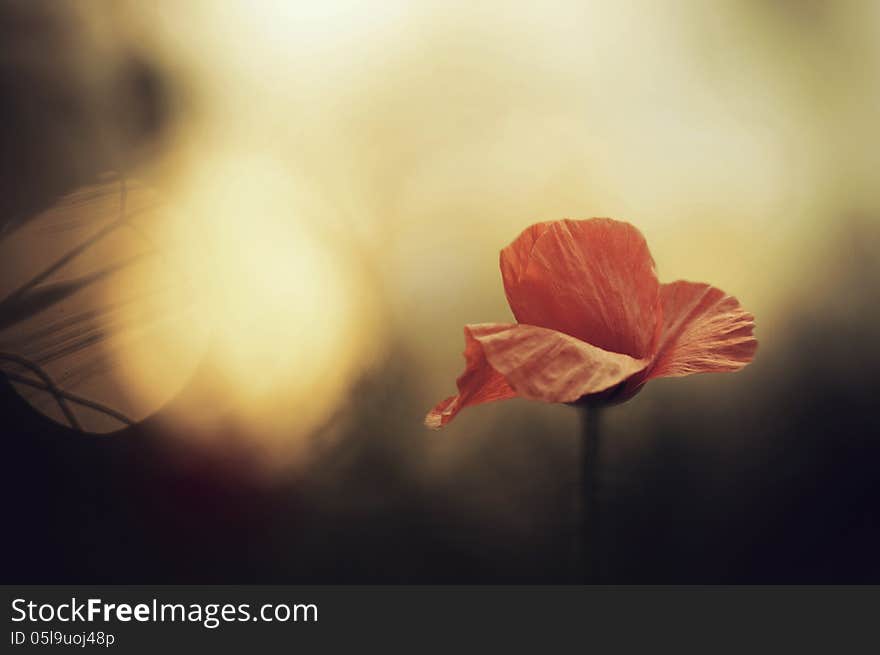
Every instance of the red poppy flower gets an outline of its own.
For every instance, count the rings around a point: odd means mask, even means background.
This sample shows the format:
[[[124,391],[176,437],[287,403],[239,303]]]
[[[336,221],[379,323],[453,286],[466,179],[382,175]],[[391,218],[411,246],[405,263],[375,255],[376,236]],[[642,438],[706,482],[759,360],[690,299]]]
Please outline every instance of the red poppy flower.
[[[500,254],[500,265],[507,299],[518,323],[493,323],[469,325],[464,328],[466,369],[457,381],[458,394],[439,403],[425,418],[426,426],[437,429],[448,423],[463,407],[517,397],[548,402],[614,403],[629,399],[653,378],[739,370],[753,359],[757,346],[753,316],[742,309],[737,299],[707,284],[679,281],[660,285],[645,238],[632,224],[606,218],[544,222],[531,226]]]

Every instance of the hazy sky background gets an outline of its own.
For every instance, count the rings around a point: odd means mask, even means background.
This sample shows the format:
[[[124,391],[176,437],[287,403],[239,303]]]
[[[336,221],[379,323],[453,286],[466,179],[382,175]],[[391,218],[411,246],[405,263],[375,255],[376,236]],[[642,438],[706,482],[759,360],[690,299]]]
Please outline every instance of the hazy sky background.
[[[878,134],[874,124],[880,106],[878,12],[872,3],[773,2],[567,3],[381,3],[331,2],[314,5],[267,2],[258,5],[193,3],[158,9],[158,45],[189,99],[180,133],[189,155],[175,181],[185,195],[191,172],[222,165],[230,180],[253,164],[271,167],[299,198],[271,208],[319,235],[355,277],[365,278],[378,319],[367,340],[404,348],[413,355],[424,408],[451,392],[461,365],[463,323],[509,320],[497,266],[497,251],[531,222],[562,217],[612,216],[632,221],[647,235],[662,280],[687,279],[711,282],[737,297],[756,315],[762,348],[757,366],[785,339],[784,320],[791,310],[831,284],[840,233],[851,229],[850,218],[877,209]],[[260,207],[278,179],[232,189]],[[364,359],[340,349],[327,357]],[[482,408],[484,417],[504,409]]]
[[[463,324],[511,320],[498,273],[497,253],[526,226],[538,220],[608,216],[632,221],[647,236],[661,279],[707,281],[738,297],[756,316],[761,347],[756,363],[737,378],[706,382],[724,394],[751,383],[787,340],[787,318],[839,284],[841,239],[874,240],[865,222],[880,202],[874,177],[880,166],[876,117],[880,108],[878,10],[873,2],[713,2],[432,3],[280,2],[169,2],[63,6],[75,44],[67,81],[97,107],[114,104],[103,83],[118,73],[120,57],[135,54],[158,68],[168,121],[152,153],[127,172],[158,188],[168,208],[149,228],[176,276],[199,289],[199,312],[185,311],[172,328],[119,352],[122,387],[147,414],[166,402],[169,390],[190,384],[190,392],[169,417],[195,424],[183,432],[209,432],[228,420],[283,451],[338,413],[350,414],[352,384],[405,360],[414,396],[388,406],[419,434],[421,414],[451,392],[462,366]],[[155,273],[146,268],[142,276],[121,276],[106,290],[106,301],[156,285]],[[192,362],[171,355],[157,373],[156,353],[198,352],[208,340],[208,373],[191,383]],[[481,407],[448,431],[486,431],[506,408]],[[100,139],[113,144],[119,130],[95,108]]]

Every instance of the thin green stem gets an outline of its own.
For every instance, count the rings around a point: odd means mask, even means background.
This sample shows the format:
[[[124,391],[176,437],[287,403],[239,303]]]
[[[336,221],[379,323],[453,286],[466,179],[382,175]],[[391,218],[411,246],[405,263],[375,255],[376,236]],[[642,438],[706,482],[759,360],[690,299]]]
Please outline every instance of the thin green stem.
[[[586,584],[596,584],[602,581],[600,541],[601,529],[600,496],[601,409],[597,407],[584,407],[580,409],[581,417],[580,460],[580,506],[581,510],[579,532],[581,571],[581,583]]]

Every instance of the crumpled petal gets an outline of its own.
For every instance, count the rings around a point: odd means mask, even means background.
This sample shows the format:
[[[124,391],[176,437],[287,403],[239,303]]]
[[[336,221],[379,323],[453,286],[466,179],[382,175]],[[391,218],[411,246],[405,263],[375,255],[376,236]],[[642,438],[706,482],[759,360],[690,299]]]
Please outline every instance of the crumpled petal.
[[[743,368],[752,360],[757,348],[757,341],[753,335],[754,317],[741,307],[737,299],[708,284],[682,281],[662,285],[660,292],[663,315],[663,327],[657,354],[645,381],[653,378],[686,376],[694,373],[734,371]]]
[[[459,395],[445,400],[436,406],[424,420],[429,427],[438,428],[446,425],[463,407],[517,396],[547,402],[573,402],[586,395],[607,390],[646,368],[649,360],[637,360],[626,355],[607,351],[555,330],[525,324],[478,324],[465,327],[467,368],[458,381]]]
[[[606,351],[625,354],[640,360],[654,352],[659,328],[659,286],[652,257],[642,234],[630,224],[605,218],[598,219],[557,221],[531,226],[501,253],[502,273],[508,301],[518,322],[548,328],[570,335]]]
[[[474,331],[474,338],[479,342],[490,365],[503,376],[520,397],[547,402],[573,402],[586,395],[606,390],[644,369],[650,361],[635,359],[627,355],[604,350],[561,332],[537,326],[518,324],[501,331],[493,330],[484,334]]]
[[[465,371],[457,378],[458,395],[447,398],[436,405],[427,415],[424,422],[428,428],[439,429],[447,424],[462,409],[467,406],[512,398],[516,396],[516,392],[512,389],[503,376],[490,366],[485,356],[482,346],[474,336],[475,331],[481,334],[490,334],[492,330],[503,331],[512,326],[504,324],[483,324],[465,326],[464,331],[466,344],[464,354],[466,365]]]
[[[527,267],[535,243],[538,239],[550,226],[551,222],[548,221],[534,224],[523,230],[515,240],[500,252],[500,267],[505,288],[509,303],[513,305],[510,295],[510,290],[518,284]]]

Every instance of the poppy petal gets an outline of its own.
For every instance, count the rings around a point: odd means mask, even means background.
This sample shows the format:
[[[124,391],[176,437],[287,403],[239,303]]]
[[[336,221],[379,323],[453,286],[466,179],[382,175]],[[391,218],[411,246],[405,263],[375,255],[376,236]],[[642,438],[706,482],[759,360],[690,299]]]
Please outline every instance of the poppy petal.
[[[642,234],[628,223],[605,218],[555,221],[530,228],[502,252],[502,274],[509,303],[518,322],[557,330],[610,352],[621,353],[640,359],[653,352],[659,328],[659,286],[650,252]]]
[[[517,395],[500,373],[491,367],[487,360],[482,346],[474,334],[489,335],[494,331],[501,332],[513,326],[505,324],[482,324],[465,326],[464,330],[466,347],[464,353],[466,364],[465,370],[457,379],[458,395],[447,398],[436,405],[427,415],[424,422],[428,428],[439,429],[451,421],[460,410],[467,406],[512,398]]]
[[[503,281],[509,302],[513,304],[510,295],[510,289],[518,284],[527,267],[535,242],[550,227],[550,222],[540,222],[527,228],[508,246],[500,252],[500,267]]]
[[[586,395],[606,390],[644,369],[648,362],[617,353],[608,352],[563,333],[537,326],[518,324],[479,324],[465,327],[467,369],[458,380],[459,395],[445,400],[436,406],[427,416],[425,422],[430,427],[438,428],[448,423],[463,407],[517,396],[547,402],[572,402]]]
[[[677,281],[662,285],[660,293],[663,315],[663,327],[657,354],[646,379],[687,376],[694,373],[734,371],[742,368],[753,359],[758,343],[753,335],[754,317],[741,307],[737,299],[708,284]]]
[[[516,324],[505,330],[483,334],[475,333],[474,338],[479,342],[490,365],[503,376],[519,397],[548,402],[573,402],[586,395],[607,390],[646,368],[647,360],[638,360],[624,354],[607,351],[558,331],[532,325]]]

